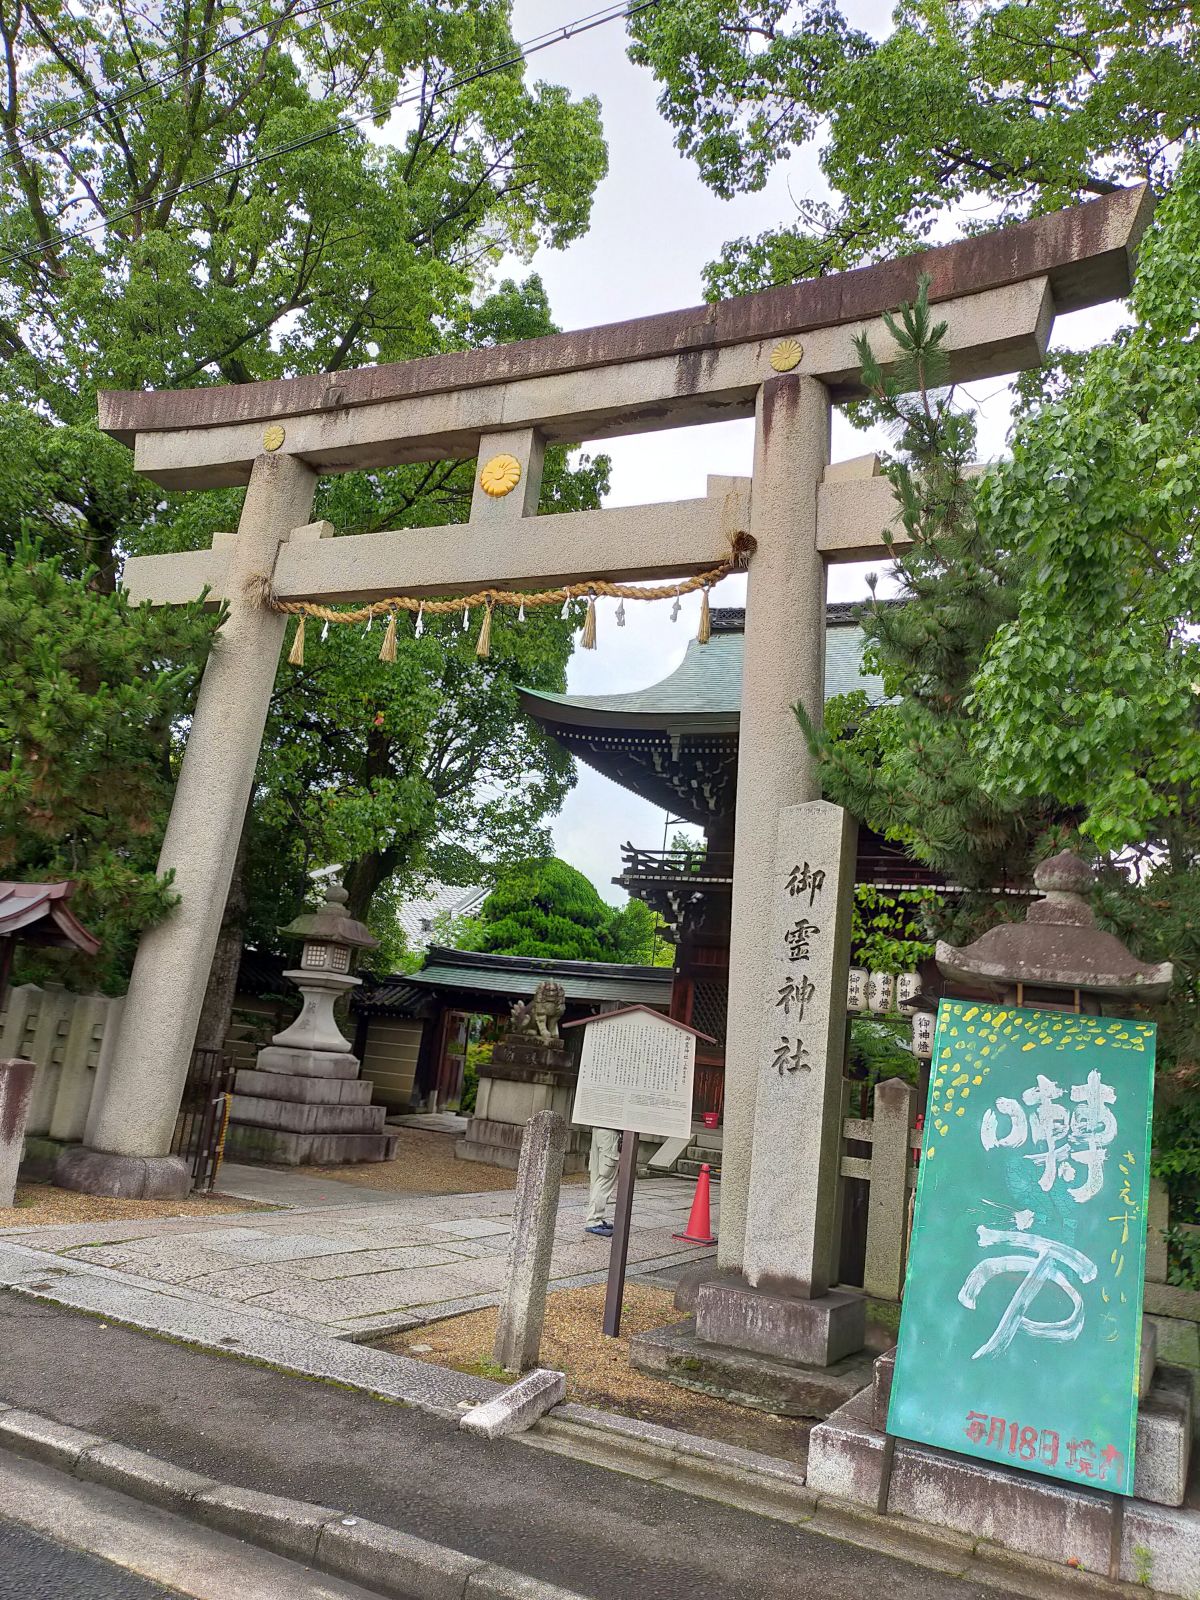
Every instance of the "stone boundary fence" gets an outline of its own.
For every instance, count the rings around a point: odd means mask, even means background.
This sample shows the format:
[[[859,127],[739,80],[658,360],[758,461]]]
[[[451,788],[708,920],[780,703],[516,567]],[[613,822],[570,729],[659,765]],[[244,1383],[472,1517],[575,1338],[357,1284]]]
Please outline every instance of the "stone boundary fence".
[[[862,1091],[861,1083],[843,1079],[841,1108],[843,1149],[840,1168],[841,1178],[861,1180],[868,1184],[866,1241],[862,1288],[870,1297],[898,1303],[902,1296],[911,1214],[911,1196],[915,1187],[921,1135],[916,1128],[916,1090],[900,1078],[890,1078],[875,1085],[871,1117],[863,1118],[849,1114]],[[1145,1309],[1148,1313],[1200,1321],[1200,1293],[1167,1284],[1167,1246],[1164,1233],[1170,1222],[1167,1190],[1161,1181],[1152,1178],[1148,1211]],[[851,1155],[845,1151],[846,1144],[869,1144],[870,1156]],[[841,1236],[841,1209],[845,1204],[845,1184],[841,1186],[836,1232]]]
[[[4,1011],[0,1011],[0,1060],[19,1056],[33,1061],[37,1067],[25,1137],[67,1142],[84,1141],[88,1136],[91,1113],[102,1099],[96,1088],[106,1080],[124,998],[74,994],[61,987],[26,984],[10,989]]]

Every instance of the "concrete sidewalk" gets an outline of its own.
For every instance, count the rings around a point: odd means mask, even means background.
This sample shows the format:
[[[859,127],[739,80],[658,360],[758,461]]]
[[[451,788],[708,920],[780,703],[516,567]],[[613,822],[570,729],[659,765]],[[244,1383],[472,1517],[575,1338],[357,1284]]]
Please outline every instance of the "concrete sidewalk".
[[[459,1432],[453,1420],[141,1335],[54,1307],[0,1293],[0,1400],[153,1455],[173,1465],[224,1483],[331,1507],[597,1600],[855,1600],[883,1589],[897,1600],[989,1600],[1001,1592],[1051,1597],[1062,1590],[1014,1582],[1011,1573],[989,1571],[966,1551],[932,1552],[915,1534],[897,1530],[895,1554],[824,1535],[814,1506],[800,1503],[789,1518],[763,1519],[747,1511],[512,1441],[483,1442]]]
[[[245,1306],[308,1323],[343,1338],[371,1338],[498,1302],[503,1287],[514,1197],[512,1191],[440,1195],[395,1194],[265,1168],[224,1168],[221,1191],[289,1208],[276,1212],[234,1213],[208,1217],[0,1229],[0,1238],[54,1258],[110,1270],[116,1275]],[[641,1184],[636,1192],[629,1255],[630,1276],[671,1275],[716,1253],[672,1238],[686,1226],[694,1186],[688,1181],[661,1179]],[[550,1287],[571,1287],[600,1281],[608,1270],[609,1242],[584,1233],[587,1188],[569,1185],[561,1194]]]

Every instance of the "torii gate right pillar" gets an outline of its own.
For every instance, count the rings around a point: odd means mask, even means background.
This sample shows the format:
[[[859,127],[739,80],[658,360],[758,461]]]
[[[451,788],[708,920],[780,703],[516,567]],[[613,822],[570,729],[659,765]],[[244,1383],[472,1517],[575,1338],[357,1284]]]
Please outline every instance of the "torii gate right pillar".
[[[795,374],[769,379],[758,393],[750,531],[756,542],[747,598],[734,864],[718,1281],[701,1285],[696,1302],[698,1339],[823,1367],[863,1347],[866,1308],[861,1296],[835,1290],[835,1225],[850,923],[854,877],[856,824],[842,809],[821,801],[819,770],[796,713],[797,705],[819,726],[824,700],[826,577],[819,527],[820,487],[829,457],[830,392],[818,378]]]
[[[723,1270],[740,1271],[744,1265],[758,1081],[772,1008],[766,995],[775,912],[772,897],[777,829],[783,809],[821,796],[817,767],[793,708],[798,701],[816,723],[823,708],[826,593],[824,562],[816,547],[817,492],[829,455],[830,399],[823,383],[807,376],[788,375],[766,381],[757,402],[750,532],[757,542],[748,583],[739,743],[727,1031],[719,1263]]]

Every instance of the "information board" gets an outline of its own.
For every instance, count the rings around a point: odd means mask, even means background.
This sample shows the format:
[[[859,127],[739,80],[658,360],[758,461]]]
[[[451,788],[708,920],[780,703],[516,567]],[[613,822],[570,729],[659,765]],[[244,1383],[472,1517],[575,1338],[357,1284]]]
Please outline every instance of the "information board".
[[[900,1437],[1120,1494],[1132,1494],[1146,1230],[1155,1028],[1144,1022],[944,1000],[940,1003],[888,1430]]]
[[[586,1026],[578,1077],[573,1120],[577,1124],[670,1137],[690,1137],[692,1129],[692,1099],[696,1039],[694,1033],[650,1012],[635,1010],[592,1019]]]

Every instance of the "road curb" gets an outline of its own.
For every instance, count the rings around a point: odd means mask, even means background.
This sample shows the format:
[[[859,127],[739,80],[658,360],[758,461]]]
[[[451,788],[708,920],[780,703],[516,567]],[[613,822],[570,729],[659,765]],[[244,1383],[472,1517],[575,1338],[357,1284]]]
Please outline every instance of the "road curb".
[[[1010,1596],[1018,1594],[1038,1600],[1061,1600],[1070,1596],[1098,1600],[1145,1593],[1129,1584],[1000,1546],[986,1539],[895,1516],[879,1514],[857,1504],[808,1489],[801,1470],[775,1458],[622,1416],[568,1403],[538,1421],[528,1432],[515,1436],[522,1443],[638,1477],[663,1487],[709,1499],[849,1543],[904,1559],[916,1567],[950,1572]]]
[[[114,1441],[0,1402],[0,1448],[167,1510],[333,1576],[354,1582],[396,1600],[589,1600],[576,1592],[345,1512],[210,1479]]]

